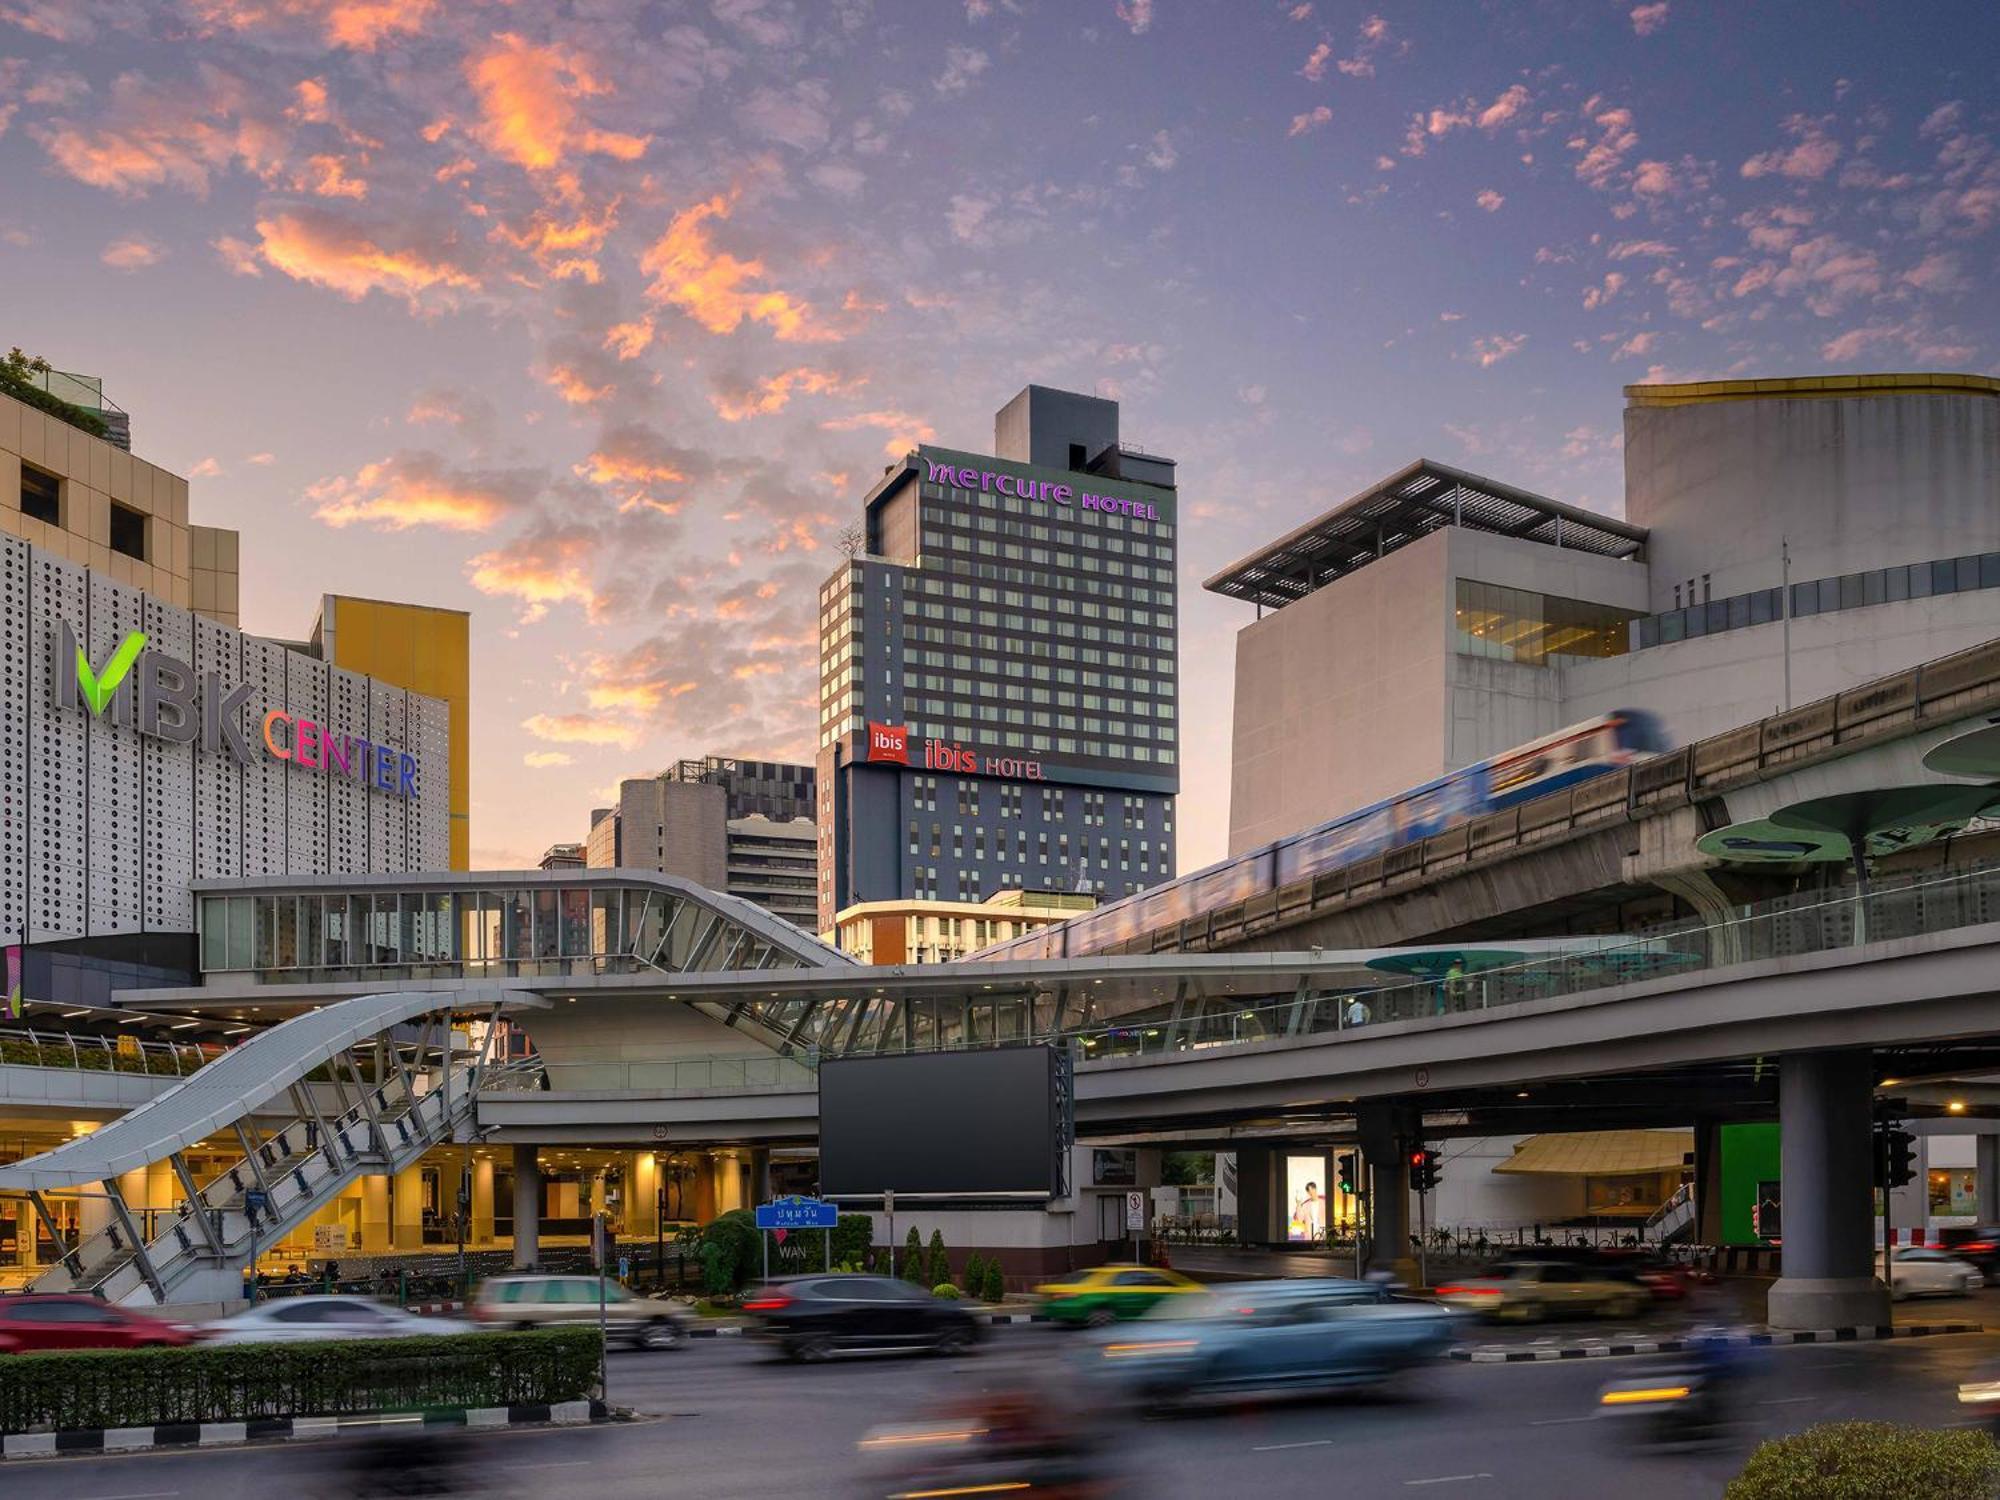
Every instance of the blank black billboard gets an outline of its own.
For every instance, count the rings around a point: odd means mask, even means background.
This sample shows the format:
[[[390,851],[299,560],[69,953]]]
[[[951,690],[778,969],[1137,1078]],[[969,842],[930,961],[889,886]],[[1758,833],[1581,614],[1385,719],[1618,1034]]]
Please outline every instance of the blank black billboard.
[[[870,1197],[885,1192],[938,1195],[1053,1195],[1057,1182],[1056,1055],[1047,1047],[1018,1047],[941,1053],[823,1060],[818,1070],[821,1194],[828,1197]]]

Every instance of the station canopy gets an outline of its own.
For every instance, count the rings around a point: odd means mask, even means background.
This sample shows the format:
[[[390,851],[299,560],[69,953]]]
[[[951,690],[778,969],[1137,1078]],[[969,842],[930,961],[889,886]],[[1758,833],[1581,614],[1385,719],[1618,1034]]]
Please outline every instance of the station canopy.
[[[1207,579],[1205,589],[1275,610],[1445,526],[1456,526],[1614,558],[1640,558],[1648,535],[1646,529],[1575,507],[1423,458]]]

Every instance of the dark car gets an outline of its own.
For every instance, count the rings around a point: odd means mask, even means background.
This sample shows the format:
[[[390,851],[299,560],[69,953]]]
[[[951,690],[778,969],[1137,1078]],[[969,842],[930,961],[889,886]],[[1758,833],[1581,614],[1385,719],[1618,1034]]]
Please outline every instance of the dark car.
[[[923,1349],[941,1353],[963,1353],[980,1338],[980,1324],[965,1307],[895,1278],[853,1274],[795,1277],[767,1283],[748,1296],[741,1306],[752,1318],[749,1335],[772,1344],[794,1361],[820,1361],[841,1353]]]
[[[200,1334],[188,1326],[110,1304],[85,1294],[21,1294],[0,1296],[0,1352],[26,1353],[78,1349],[120,1349],[180,1346],[194,1341]]]
[[[1691,1279],[1689,1270],[1686,1266],[1663,1255],[1637,1250],[1608,1250],[1602,1253],[1601,1262],[1630,1274],[1650,1288],[1656,1301],[1683,1301],[1688,1294]]]
[[[1939,1238],[1943,1248],[1976,1266],[1989,1284],[2000,1278],[2000,1225],[1950,1226],[1940,1231]]]

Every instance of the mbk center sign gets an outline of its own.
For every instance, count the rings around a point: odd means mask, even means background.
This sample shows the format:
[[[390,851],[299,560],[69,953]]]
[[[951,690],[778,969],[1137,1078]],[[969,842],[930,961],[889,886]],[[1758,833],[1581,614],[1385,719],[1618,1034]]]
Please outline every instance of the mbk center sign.
[[[50,633],[52,703],[57,710],[85,712],[145,736],[172,743],[195,744],[205,753],[228,753],[240,766],[252,766],[261,751],[267,758],[359,781],[369,789],[406,798],[416,797],[420,764],[417,756],[276,708],[263,711],[257,741],[247,732],[245,711],[254,690],[247,684],[228,685],[218,672],[198,673],[190,664],[149,647],[146,631],[128,632],[101,667],[92,663],[68,621],[58,621]]]

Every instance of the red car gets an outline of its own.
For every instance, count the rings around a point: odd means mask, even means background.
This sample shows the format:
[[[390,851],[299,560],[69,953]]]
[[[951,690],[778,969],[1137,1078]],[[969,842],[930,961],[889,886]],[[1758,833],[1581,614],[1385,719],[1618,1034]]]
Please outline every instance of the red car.
[[[1678,1301],[1686,1298],[1693,1275],[1689,1267],[1666,1257],[1631,1251],[1608,1251],[1603,1253],[1604,1263],[1616,1265],[1646,1285],[1651,1290],[1656,1301]]]
[[[193,1342],[199,1335],[188,1326],[103,1302],[93,1296],[62,1294],[0,1295],[0,1353],[27,1353],[58,1350],[113,1348],[118,1349],[179,1346]]]

